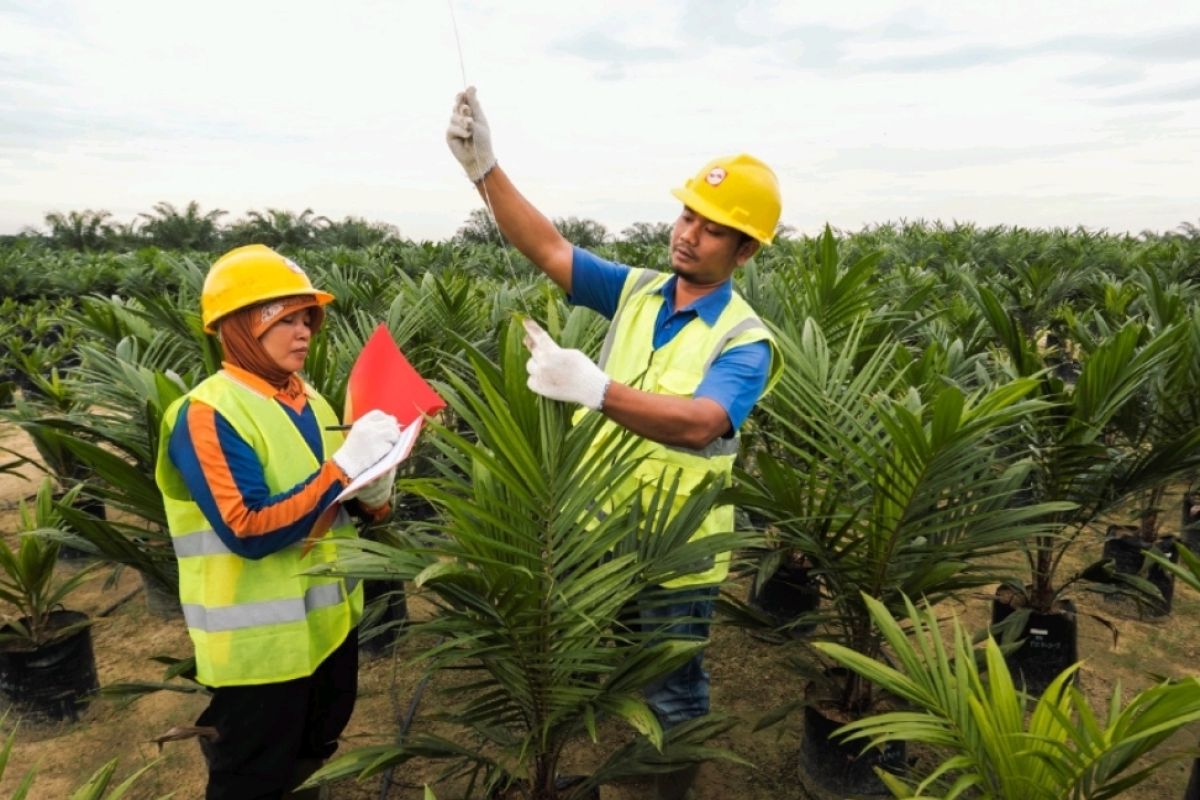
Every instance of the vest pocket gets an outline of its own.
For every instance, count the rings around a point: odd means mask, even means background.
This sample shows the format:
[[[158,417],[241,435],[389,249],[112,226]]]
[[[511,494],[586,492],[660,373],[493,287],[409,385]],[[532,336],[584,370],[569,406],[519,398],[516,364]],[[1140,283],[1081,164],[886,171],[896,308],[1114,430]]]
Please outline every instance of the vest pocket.
[[[699,385],[701,376],[691,371],[676,369],[670,369],[663,372],[657,380],[657,386],[660,393],[678,396],[692,396]]]

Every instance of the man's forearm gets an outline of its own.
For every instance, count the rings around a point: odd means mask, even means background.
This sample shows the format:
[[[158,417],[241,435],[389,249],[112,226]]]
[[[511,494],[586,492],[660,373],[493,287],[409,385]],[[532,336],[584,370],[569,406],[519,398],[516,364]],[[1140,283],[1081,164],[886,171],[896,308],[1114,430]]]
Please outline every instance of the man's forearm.
[[[533,206],[516,188],[501,167],[495,165],[476,186],[481,196],[490,207],[502,234],[512,245],[565,291],[571,292],[571,266],[573,250],[571,245],[558,231],[550,220]]]
[[[720,404],[709,398],[677,397],[642,391],[613,381],[605,394],[602,411],[609,419],[639,435],[663,444],[699,450],[727,432],[730,426],[729,418]]]

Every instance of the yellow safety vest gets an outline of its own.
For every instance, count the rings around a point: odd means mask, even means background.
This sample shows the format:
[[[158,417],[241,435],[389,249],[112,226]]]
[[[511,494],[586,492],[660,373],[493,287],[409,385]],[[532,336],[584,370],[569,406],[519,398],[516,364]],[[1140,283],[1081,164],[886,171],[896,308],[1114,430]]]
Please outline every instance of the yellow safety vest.
[[[768,329],[745,300],[735,292],[713,326],[698,317],[687,324],[672,340],[656,351],[653,347],[654,328],[664,299],[661,291],[671,274],[634,268],[625,280],[618,306],[600,354],[599,365],[615,381],[657,394],[691,397],[716,358],[730,348],[764,340],[771,346],[771,367],[766,388],[768,392],[777,382],[782,371],[782,359]],[[681,506],[688,493],[710,472],[717,473],[728,486],[741,441],[736,434],[731,438],[718,438],[702,451],[666,445],[642,438],[634,455],[646,456],[627,483],[627,491],[617,493],[618,501],[633,494],[639,485],[653,486],[670,470],[678,471],[680,478],[676,507]],[[730,553],[722,553],[707,568],[666,584],[675,587],[715,583],[724,580],[728,573]],[[729,505],[714,506],[692,538],[734,530],[734,508]],[[608,419],[599,429],[595,442],[611,435],[617,424]],[[667,474],[665,485],[669,486],[675,476]]]
[[[303,556],[303,541],[256,560],[242,557],[227,549],[189,493],[167,450],[180,407],[188,397],[213,407],[258,454],[272,495],[293,487],[321,466],[295,425],[278,402],[222,371],[207,379],[169,407],[163,419],[156,474],[179,567],[180,599],[196,657],[198,681],[209,686],[251,685],[281,682],[307,676],[344,641],[362,616],[362,586],[337,577],[303,575],[308,568],[336,559],[336,539],[357,537],[353,523],[341,509],[329,533]],[[323,434],[325,453],[332,453],[343,442],[343,433],[325,430],[339,421],[327,402],[306,384],[305,390]]]

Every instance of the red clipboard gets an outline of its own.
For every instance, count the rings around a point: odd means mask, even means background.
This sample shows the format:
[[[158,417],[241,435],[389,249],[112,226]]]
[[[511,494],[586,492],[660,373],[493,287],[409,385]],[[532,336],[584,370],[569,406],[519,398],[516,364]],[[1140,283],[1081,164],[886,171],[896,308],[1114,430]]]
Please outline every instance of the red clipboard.
[[[402,427],[407,427],[426,415],[431,415],[444,408],[445,402],[411,365],[396,344],[385,324],[380,323],[365,344],[350,371],[344,406],[343,422],[350,424],[371,410],[378,409],[395,417]],[[341,503],[332,503],[318,518],[304,544],[304,555],[330,529]]]
[[[386,326],[382,322],[375,330],[364,346],[351,370],[348,381],[343,418],[344,423],[350,424],[369,411],[376,408],[394,416],[402,426],[407,426],[423,415],[431,415],[445,407],[445,402],[411,365],[396,344]]]

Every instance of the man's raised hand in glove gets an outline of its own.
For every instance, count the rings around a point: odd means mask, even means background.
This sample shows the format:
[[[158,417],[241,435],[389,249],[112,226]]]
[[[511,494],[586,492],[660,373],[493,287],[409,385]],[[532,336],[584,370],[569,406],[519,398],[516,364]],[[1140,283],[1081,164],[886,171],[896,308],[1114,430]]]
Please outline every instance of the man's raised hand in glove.
[[[579,403],[595,411],[601,410],[611,379],[580,350],[562,348],[533,320],[526,318],[523,322],[526,333],[524,342],[531,354],[526,364],[528,376],[527,385],[530,390],[542,396],[559,401]]]
[[[474,86],[456,95],[454,107],[446,135],[447,142],[452,153],[462,166],[472,183],[478,183],[496,163],[492,150],[490,129],[477,99]]]
[[[549,219],[535,208],[514,186],[494,157],[490,128],[476,96],[475,89],[471,87],[455,96],[454,106],[446,134],[449,148],[487,205],[491,218],[503,237],[566,292],[571,293],[573,248]]]
[[[370,411],[355,421],[342,446],[333,454],[332,459],[352,481],[358,476],[380,460],[394,446],[400,435],[400,427],[394,417],[376,409]]]

